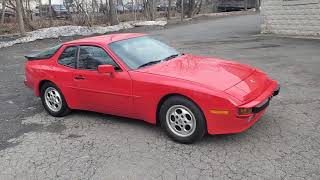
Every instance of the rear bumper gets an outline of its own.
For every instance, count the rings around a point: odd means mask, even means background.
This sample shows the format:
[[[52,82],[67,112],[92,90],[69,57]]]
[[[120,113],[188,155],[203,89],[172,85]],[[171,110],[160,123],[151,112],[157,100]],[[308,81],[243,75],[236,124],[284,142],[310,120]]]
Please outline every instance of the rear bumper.
[[[33,89],[33,85],[26,80],[24,80],[24,83],[26,87]]]
[[[280,86],[275,83],[274,85],[269,88],[262,94],[259,97],[252,101],[246,104],[241,106],[241,107],[252,108],[253,112],[252,114],[245,116],[241,117],[237,115],[237,108],[227,115],[209,115],[209,119],[207,116],[207,121],[208,133],[211,134],[229,134],[242,132],[248,129],[249,128],[257,122],[264,114],[266,110],[269,105],[272,98],[273,97],[278,95],[280,91]]]

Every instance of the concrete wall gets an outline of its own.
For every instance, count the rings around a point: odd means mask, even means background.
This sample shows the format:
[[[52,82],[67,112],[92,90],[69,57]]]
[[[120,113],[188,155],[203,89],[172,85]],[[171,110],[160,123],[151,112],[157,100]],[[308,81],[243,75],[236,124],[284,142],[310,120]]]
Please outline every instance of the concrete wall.
[[[316,36],[320,36],[320,0],[262,0],[261,5],[261,14],[263,19],[262,28],[262,33],[272,33],[286,35]]]

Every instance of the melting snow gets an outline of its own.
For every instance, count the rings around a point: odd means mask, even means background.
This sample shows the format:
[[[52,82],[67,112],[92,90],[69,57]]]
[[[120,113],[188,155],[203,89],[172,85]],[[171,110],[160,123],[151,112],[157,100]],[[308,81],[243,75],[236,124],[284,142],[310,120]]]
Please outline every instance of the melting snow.
[[[31,32],[27,32],[27,36],[19,38],[11,41],[1,42],[0,43],[0,48],[12,46],[12,45],[20,43],[30,42],[41,39],[52,38],[57,38],[61,36],[66,36],[83,35],[85,36],[95,34],[103,34],[109,32],[113,32],[125,29],[129,29],[134,27],[137,26],[164,26],[168,23],[165,21],[140,21],[136,22],[127,22],[121,23],[117,25],[111,26],[95,26],[91,27],[83,26],[64,26],[45,28],[36,30]]]

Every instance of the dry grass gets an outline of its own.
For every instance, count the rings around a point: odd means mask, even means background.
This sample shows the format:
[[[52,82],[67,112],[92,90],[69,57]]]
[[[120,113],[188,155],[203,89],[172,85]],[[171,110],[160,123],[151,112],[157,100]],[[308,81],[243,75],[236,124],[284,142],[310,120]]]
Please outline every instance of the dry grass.
[[[6,24],[1,24],[0,29],[0,35],[7,34],[11,34],[16,33],[18,32],[17,25],[16,23],[4,23]]]

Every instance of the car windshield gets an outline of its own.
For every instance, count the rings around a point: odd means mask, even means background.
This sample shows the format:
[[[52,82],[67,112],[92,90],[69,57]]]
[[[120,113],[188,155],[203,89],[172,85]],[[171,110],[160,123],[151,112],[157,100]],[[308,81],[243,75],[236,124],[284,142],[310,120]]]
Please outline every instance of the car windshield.
[[[179,56],[179,53],[174,49],[159,41],[149,37],[145,36],[114,42],[108,45],[114,53],[120,58],[132,69],[137,69],[141,67],[158,63],[162,61],[171,59]]]

